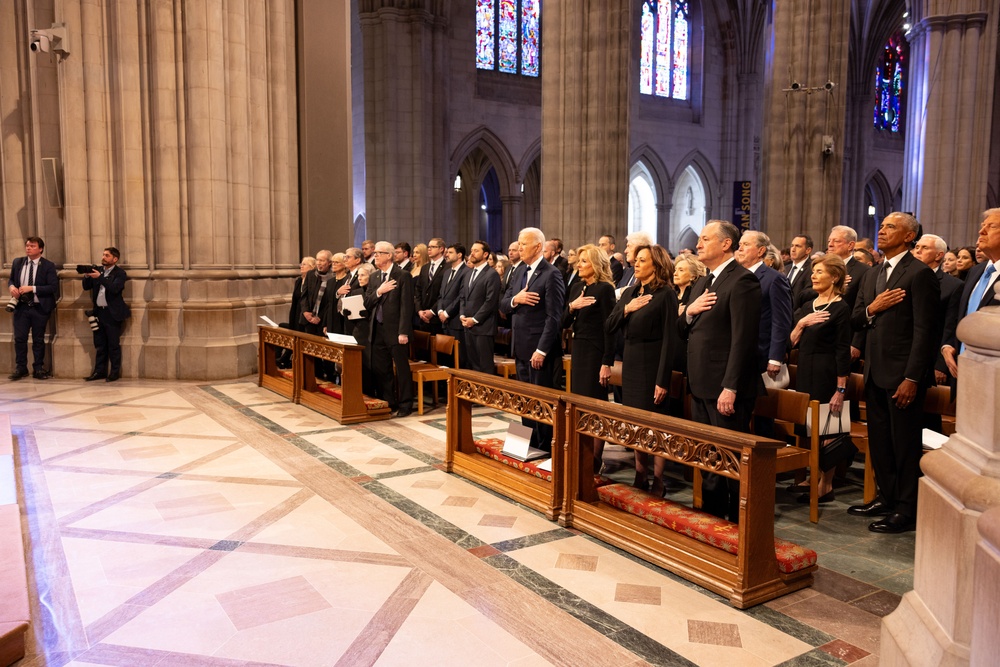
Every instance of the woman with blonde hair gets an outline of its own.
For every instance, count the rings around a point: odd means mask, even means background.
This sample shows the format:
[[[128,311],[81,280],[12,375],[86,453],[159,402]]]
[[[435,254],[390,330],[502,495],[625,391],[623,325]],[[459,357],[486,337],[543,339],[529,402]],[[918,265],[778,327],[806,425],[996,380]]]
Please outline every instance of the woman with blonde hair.
[[[641,245],[634,250],[635,285],[624,289],[607,322],[607,331],[612,334],[623,329],[625,339],[622,370],[623,383],[622,396],[625,405],[663,414],[668,414],[669,403],[667,397],[679,342],[679,334],[677,329],[678,305],[672,283],[673,265],[665,249],[660,246]],[[636,472],[634,486],[645,491],[648,481],[648,457],[636,451],[635,458]],[[665,459],[654,456],[652,494],[662,495],[665,490],[663,475]]]
[[[562,323],[562,329],[573,329],[572,358],[572,371],[570,392],[602,400],[608,400],[608,384],[614,359],[615,346],[614,335],[606,330],[605,324],[615,304],[615,292],[609,259],[600,248],[592,244],[581,246],[576,252],[577,259],[576,268],[578,279],[569,287]],[[595,472],[601,469],[604,441],[599,441],[595,443],[594,458]]]
[[[411,275],[415,278],[419,276],[421,267],[430,262],[427,246],[423,243],[419,243],[413,250],[411,257]]]
[[[673,283],[676,289],[679,303],[678,315],[683,314],[684,310],[690,299],[691,287],[698,279],[707,274],[707,269],[696,256],[686,253],[678,256],[674,266]]]
[[[791,346],[799,349],[796,390],[808,394],[811,399],[830,404],[830,412],[837,413],[841,412],[851,365],[850,348],[852,334],[850,309],[843,297],[846,285],[847,270],[844,262],[839,256],[829,253],[813,261],[811,279],[812,287],[817,296],[800,307],[793,316],[794,327],[790,335]],[[834,499],[832,482],[835,469],[841,461],[852,459],[856,451],[852,447],[838,452],[820,452],[820,470],[811,473],[820,475],[818,486],[819,502],[829,502]],[[799,502],[809,502],[808,492],[798,498]],[[797,490],[809,488],[799,486]]]

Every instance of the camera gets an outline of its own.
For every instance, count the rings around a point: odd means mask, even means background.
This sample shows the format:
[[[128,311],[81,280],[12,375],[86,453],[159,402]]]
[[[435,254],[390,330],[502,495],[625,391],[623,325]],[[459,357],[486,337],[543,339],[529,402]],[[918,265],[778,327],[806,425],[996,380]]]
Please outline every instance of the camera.
[[[12,296],[9,300],[5,306],[5,310],[8,312],[14,312],[19,301],[19,297]]]
[[[85,310],[84,313],[87,318],[89,326],[92,331],[97,331],[100,327],[99,321],[96,315],[96,310]]]
[[[89,265],[78,264],[76,267],[76,272],[81,275],[85,275],[95,271],[101,272],[103,268],[95,264]]]
[[[43,31],[36,31],[32,33],[29,47],[32,52],[36,52],[48,53],[50,49],[51,38]]]

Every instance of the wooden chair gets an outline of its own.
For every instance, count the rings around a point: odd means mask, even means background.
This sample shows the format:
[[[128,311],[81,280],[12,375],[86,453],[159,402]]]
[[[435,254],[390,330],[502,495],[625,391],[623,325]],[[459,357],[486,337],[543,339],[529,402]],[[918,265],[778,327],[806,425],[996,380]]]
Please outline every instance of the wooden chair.
[[[869,451],[869,444],[867,424],[863,417],[859,421],[851,420],[851,438],[856,448],[865,455],[864,472],[864,483],[863,499],[866,504],[872,502],[878,493]],[[845,399],[858,405],[859,411],[863,416],[867,412],[863,409],[865,396],[863,375],[859,373],[853,373],[848,378],[847,388]]]
[[[495,337],[495,348],[494,361],[495,373],[506,379],[513,377],[516,379],[516,363],[514,359],[509,356],[511,337],[511,330],[507,328],[498,328]],[[506,354],[495,353],[497,348],[506,350]]]
[[[813,429],[809,436],[800,436],[795,430],[798,425],[804,433],[808,413],[812,412],[812,422],[816,425],[819,421],[819,402],[810,400],[808,394],[788,390],[768,389],[766,395],[758,397],[754,412],[755,416],[773,419],[775,423],[775,438],[795,443],[776,451],[776,473],[789,472],[808,467],[812,472],[810,476],[810,522],[818,523],[819,437],[819,429]],[[702,507],[702,480],[700,471],[696,471],[693,481],[694,507]]]
[[[951,397],[951,388],[947,386],[933,386],[928,389],[924,399],[923,411],[928,414],[939,415],[942,421],[942,433],[949,436],[955,433],[956,425],[956,406]]]
[[[432,349],[433,339],[433,335],[428,332],[416,330],[410,335],[409,352],[410,365],[411,373],[415,373],[419,368],[431,365],[433,358]]]
[[[438,381],[446,380],[450,377],[449,368],[439,365],[439,355],[451,356],[452,362],[451,368],[459,369],[459,341],[453,336],[442,334],[438,334],[432,337],[431,354],[431,363],[426,366],[413,371],[413,379],[417,384],[417,407],[418,415],[422,415],[424,407],[424,382],[433,382],[433,408],[437,407],[439,402]]]

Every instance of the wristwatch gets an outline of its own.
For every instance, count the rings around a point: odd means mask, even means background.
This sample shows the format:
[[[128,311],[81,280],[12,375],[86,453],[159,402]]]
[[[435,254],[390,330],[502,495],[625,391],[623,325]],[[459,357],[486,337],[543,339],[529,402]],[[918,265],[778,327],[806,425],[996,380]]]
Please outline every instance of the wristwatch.
[[[841,394],[845,394],[846,392],[846,387],[838,387],[837,386],[836,391]]]

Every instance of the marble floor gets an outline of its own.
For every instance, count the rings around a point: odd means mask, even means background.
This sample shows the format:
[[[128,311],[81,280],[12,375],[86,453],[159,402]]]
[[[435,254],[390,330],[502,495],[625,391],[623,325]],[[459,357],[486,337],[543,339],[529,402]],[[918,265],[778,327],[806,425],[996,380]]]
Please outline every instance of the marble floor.
[[[28,379],[0,385],[0,412],[11,414],[33,600],[29,654],[19,665],[701,665],[876,665],[881,620],[912,585],[914,537],[871,535],[866,522],[843,512],[862,495],[859,484],[849,479],[815,525],[787,492],[778,491],[776,533],[817,550],[820,567],[814,587],[745,611],[732,609],[723,598],[443,471],[445,420],[443,408],[399,420],[347,427],[258,387],[253,380],[204,384],[126,380],[114,384]],[[485,409],[474,414],[477,436],[504,432],[507,416]],[[624,451],[607,455],[625,462]]]

